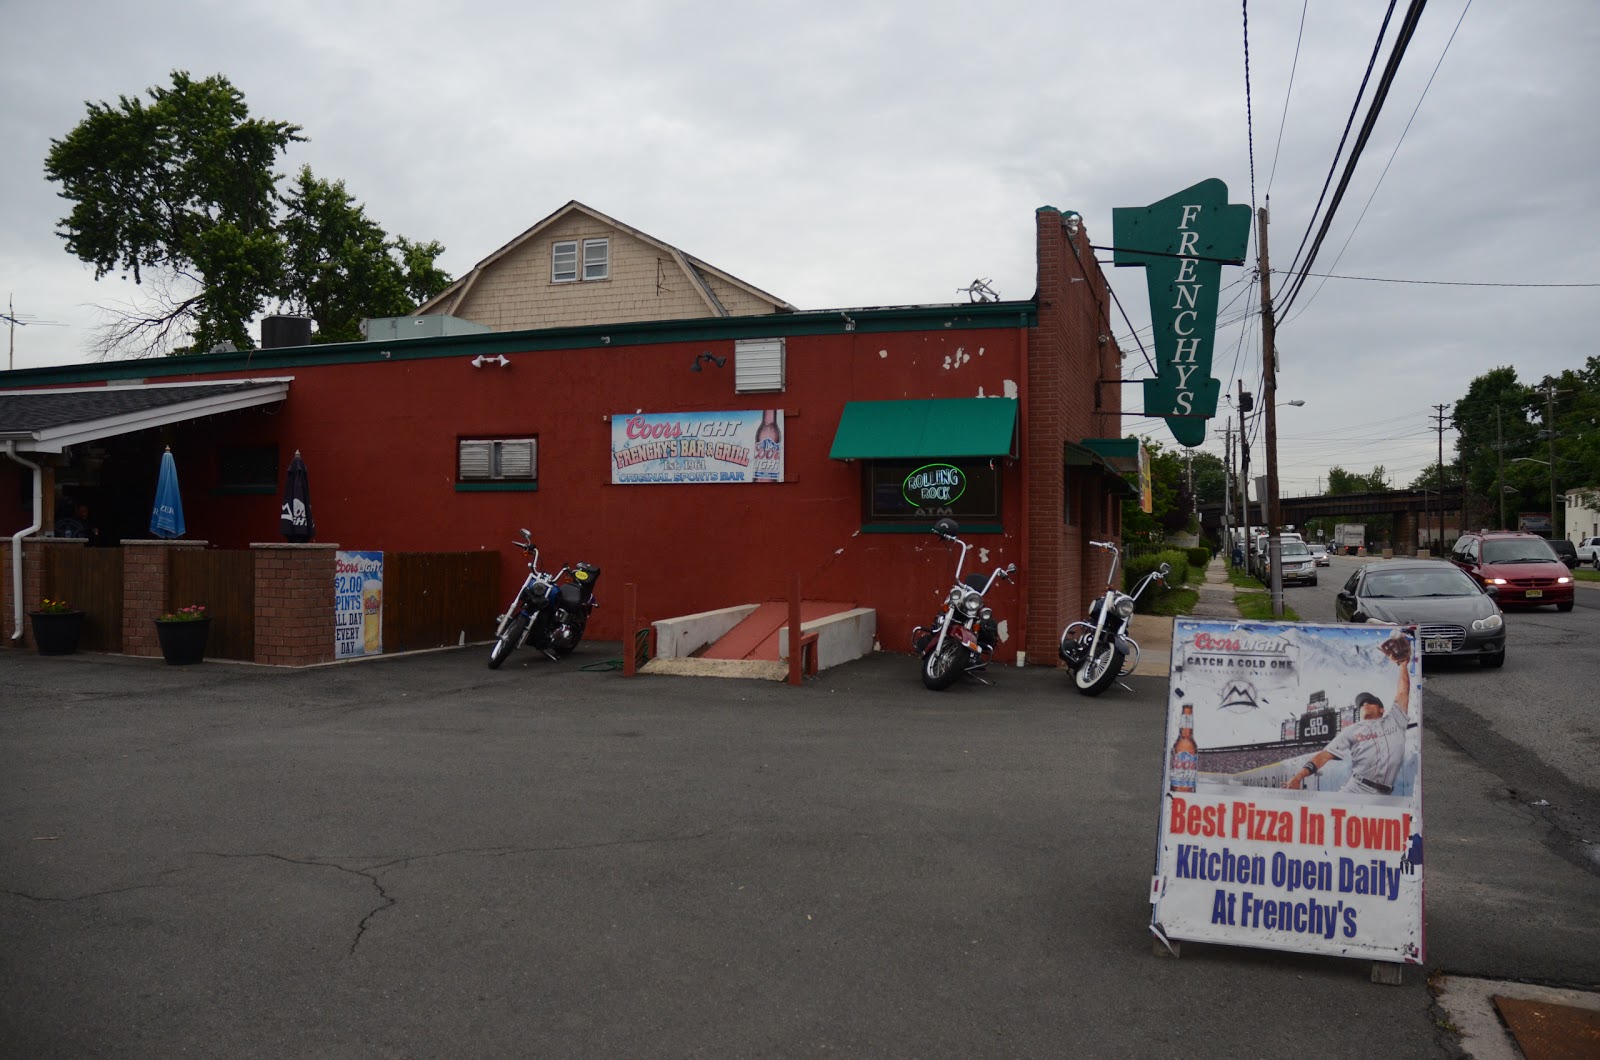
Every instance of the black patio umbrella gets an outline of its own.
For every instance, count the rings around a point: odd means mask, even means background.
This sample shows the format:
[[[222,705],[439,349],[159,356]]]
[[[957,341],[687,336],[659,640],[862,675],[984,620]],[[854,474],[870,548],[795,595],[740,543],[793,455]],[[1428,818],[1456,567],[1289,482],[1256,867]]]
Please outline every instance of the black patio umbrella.
[[[300,452],[296,450],[287,472],[283,504],[280,515],[280,532],[287,541],[297,543],[310,542],[315,534],[315,526],[311,512],[307,471]]]

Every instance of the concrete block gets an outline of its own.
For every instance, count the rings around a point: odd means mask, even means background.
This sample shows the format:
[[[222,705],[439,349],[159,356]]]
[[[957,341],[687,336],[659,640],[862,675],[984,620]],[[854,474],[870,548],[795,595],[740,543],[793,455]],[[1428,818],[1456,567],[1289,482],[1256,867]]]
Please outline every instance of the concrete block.
[[[695,652],[721,638],[757,609],[757,604],[746,604],[652,622],[656,635],[656,658],[688,658]]]
[[[821,670],[863,657],[872,652],[876,636],[876,611],[870,608],[857,608],[801,624],[803,633],[818,633],[817,666]],[[779,656],[781,660],[789,659],[789,628],[786,624],[778,630]]]

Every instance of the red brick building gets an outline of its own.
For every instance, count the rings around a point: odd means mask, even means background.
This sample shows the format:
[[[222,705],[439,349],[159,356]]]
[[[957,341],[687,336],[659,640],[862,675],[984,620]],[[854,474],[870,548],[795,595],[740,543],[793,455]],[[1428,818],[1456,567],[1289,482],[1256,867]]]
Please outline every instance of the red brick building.
[[[32,525],[32,472],[5,453],[42,465],[46,495],[93,496],[105,536],[143,538],[161,449],[176,455],[190,537],[229,550],[276,540],[284,468],[297,450],[308,465],[318,541],[366,551],[500,551],[501,600],[510,597],[524,570],[510,539],[525,526],[550,560],[586,560],[604,569],[591,637],[621,638],[620,587],[637,584],[641,613],[652,619],[783,597],[797,572],[807,596],[875,608],[882,647],[907,651],[910,627],[930,619],[948,588],[955,556],[926,530],[936,514],[900,506],[895,485],[920,462],[958,465],[973,494],[957,514],[987,568],[1015,561],[1021,577],[997,588],[991,605],[1007,624],[1001,659],[1056,664],[1055,639],[1104,584],[1104,560],[1086,542],[1118,535],[1128,468],[1106,460],[1121,432],[1120,352],[1111,337],[1107,288],[1077,214],[1037,210],[1038,288],[1032,300],[787,313],[405,339],[18,371],[0,375],[0,532],[6,539]],[[617,417],[781,410],[783,470],[781,482],[626,484],[614,481]],[[36,412],[50,393],[77,404],[64,424],[46,425]],[[97,406],[112,393],[151,398],[141,417]],[[4,572],[6,643],[16,629],[9,557]]]

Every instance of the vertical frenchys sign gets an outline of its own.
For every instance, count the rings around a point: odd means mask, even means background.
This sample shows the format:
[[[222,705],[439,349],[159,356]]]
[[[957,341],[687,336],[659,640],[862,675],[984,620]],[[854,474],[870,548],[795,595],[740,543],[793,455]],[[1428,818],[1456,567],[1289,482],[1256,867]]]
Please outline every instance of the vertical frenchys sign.
[[[1424,960],[1420,651],[1415,627],[1180,621],[1175,626],[1156,871],[1152,887],[1152,926],[1165,937],[1405,963]]]
[[[337,551],[336,555],[335,576],[335,659],[382,654],[383,551]]]
[[[1156,354],[1157,378],[1144,381],[1144,415],[1165,417],[1176,441],[1185,446],[1198,446],[1205,438],[1205,421],[1215,415],[1221,382],[1211,376],[1221,264],[1242,265],[1248,244],[1252,210],[1245,204],[1228,204],[1226,183],[1214,177],[1145,207],[1113,208],[1114,265],[1145,268]]]

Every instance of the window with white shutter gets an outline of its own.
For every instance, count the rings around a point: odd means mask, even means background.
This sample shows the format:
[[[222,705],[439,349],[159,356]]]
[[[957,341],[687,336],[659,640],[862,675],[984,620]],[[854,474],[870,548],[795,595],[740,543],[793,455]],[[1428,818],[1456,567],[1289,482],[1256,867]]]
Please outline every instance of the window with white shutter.
[[[511,490],[537,490],[537,438],[509,438],[505,439],[462,439],[458,441],[458,491],[506,489]]]
[[[735,341],[736,393],[784,392],[785,388],[786,339],[780,338],[742,339]]]

